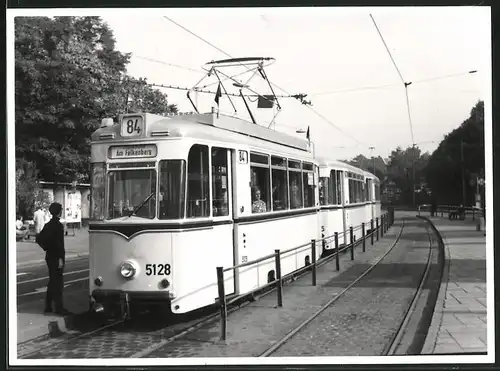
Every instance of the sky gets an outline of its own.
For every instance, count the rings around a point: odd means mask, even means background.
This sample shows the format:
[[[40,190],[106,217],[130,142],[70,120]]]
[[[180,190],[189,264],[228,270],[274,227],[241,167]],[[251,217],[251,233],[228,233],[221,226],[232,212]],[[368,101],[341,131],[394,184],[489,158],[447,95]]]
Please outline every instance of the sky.
[[[282,110],[276,115],[274,129],[291,135],[306,136],[295,131],[309,128],[317,155],[340,159],[351,158],[359,154],[387,157],[398,146],[405,148],[415,143],[424,151],[434,151],[444,136],[462,123],[478,100],[485,100],[487,110],[491,105],[491,37],[490,11],[489,7],[436,7],[358,8],[313,8],[123,9],[98,9],[47,11],[52,15],[98,15],[109,24],[115,36],[117,50],[133,54],[127,72],[132,76],[146,78],[151,83],[192,88],[206,75],[203,69],[208,61],[236,57],[274,57],[275,62],[264,68],[277,95],[306,94],[313,106],[307,107],[294,98],[279,98]],[[176,104],[181,112],[193,110],[184,90],[162,89],[171,104]],[[412,138],[404,88],[402,81],[371,18],[371,13],[404,80],[412,83],[408,88],[410,113],[413,130]],[[259,109],[249,102],[258,124],[268,126],[277,109]],[[213,94],[192,94],[201,112],[209,112],[215,105]],[[257,74],[248,85],[260,94],[271,94],[267,85]],[[241,98],[233,98],[239,117],[250,120]],[[221,113],[234,114],[230,100],[224,95],[220,101]],[[206,77],[199,86],[210,84],[206,89],[216,91],[216,77]],[[246,71],[243,66],[219,70],[230,75]],[[232,93],[239,93],[229,80],[223,85]],[[236,78],[243,83],[251,76],[247,73]]]
[[[127,72],[136,77],[146,77],[150,83],[192,87],[204,76],[202,68],[208,61],[228,58],[225,54],[185,30],[189,30],[233,57],[274,57],[275,63],[264,69],[278,94],[297,93],[307,94],[314,110],[326,119],[322,118],[292,97],[279,99],[282,109],[277,116],[275,129],[295,136],[297,129],[306,129],[310,125],[311,139],[316,145],[316,154],[338,158],[350,158],[359,154],[388,156],[394,148],[411,146],[412,140],[403,83],[371,19],[372,15],[405,81],[416,81],[408,87],[411,119],[413,125],[414,141],[423,151],[434,151],[445,135],[462,123],[478,100],[489,100],[487,85],[491,83],[491,45],[489,8],[479,7],[418,8],[414,7],[388,8],[332,8],[290,9],[268,8],[240,9],[163,9],[147,13],[118,11],[102,16],[114,32],[119,51],[133,53]],[[193,111],[184,90],[160,89],[169,95],[169,103],[177,104],[181,111]],[[275,113],[273,109],[257,109],[254,102],[252,109],[261,125],[268,125]],[[198,104],[201,112],[207,112],[215,105],[214,96],[199,93]],[[269,94],[269,89],[257,76],[248,84],[262,94]],[[234,113],[226,96],[220,102],[221,112]],[[249,118],[240,99],[236,97],[238,116]],[[226,73],[244,72],[244,67],[221,70]],[[418,81],[457,74],[457,76],[418,83]],[[385,88],[345,91],[383,85],[393,85]],[[237,94],[236,89],[229,82],[226,87]],[[213,76],[202,82],[212,83],[217,80]],[[476,74],[467,74],[471,70],[478,70]],[[209,87],[214,92],[216,84]]]

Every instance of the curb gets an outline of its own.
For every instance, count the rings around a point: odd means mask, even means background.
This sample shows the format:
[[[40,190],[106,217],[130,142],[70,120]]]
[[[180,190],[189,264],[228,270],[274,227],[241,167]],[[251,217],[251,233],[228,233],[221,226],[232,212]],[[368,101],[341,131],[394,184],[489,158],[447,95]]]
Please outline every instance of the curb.
[[[17,269],[22,268],[26,268],[31,266],[35,266],[43,264],[45,264],[45,257],[40,259],[23,262],[17,263],[16,266]],[[71,253],[66,255],[65,259],[66,263],[68,261],[75,260],[81,258],[88,257],[90,253]]]
[[[443,245],[444,263],[442,275],[442,279],[431,322],[424,344],[421,351],[421,354],[433,354],[436,344],[443,317],[443,311],[449,279],[449,269],[451,264],[449,247],[445,237],[441,234],[432,221],[428,217],[419,216],[428,222],[437,234],[440,241],[438,242]]]

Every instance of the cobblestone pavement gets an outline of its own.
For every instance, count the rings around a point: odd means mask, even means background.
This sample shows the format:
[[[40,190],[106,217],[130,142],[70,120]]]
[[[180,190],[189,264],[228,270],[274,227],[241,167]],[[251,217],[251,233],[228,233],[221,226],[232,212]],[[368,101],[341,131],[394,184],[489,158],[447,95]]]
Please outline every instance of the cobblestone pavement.
[[[190,322],[173,324],[166,321],[161,321],[150,319],[138,319],[125,323],[120,324],[95,333],[89,336],[77,336],[85,333],[75,334],[77,333],[69,334],[57,343],[57,340],[53,340],[53,347],[46,349],[41,349],[39,352],[30,354],[26,359],[43,359],[96,358],[125,358],[133,356],[137,351],[162,341],[165,337],[169,337],[189,326]],[[84,332],[89,332],[93,330],[89,321],[89,328]],[[100,327],[94,325],[94,330]]]
[[[423,226],[410,226],[405,236],[411,236],[410,240],[402,239],[395,249],[365,277],[336,302],[322,313],[296,335],[275,352],[271,356],[371,356],[382,355],[385,349],[389,346],[399,327],[414,296],[427,263],[429,248],[429,240]]]
[[[211,325],[144,355],[149,358],[202,357],[254,357],[260,355],[308,317],[314,313],[341,291],[387,251],[400,229],[401,223],[397,221],[388,233],[372,247],[368,241],[366,253],[361,252],[361,246],[356,249],[355,260],[351,262],[349,253],[341,255],[340,273],[336,271],[334,260],[318,270],[317,287],[312,287],[310,274],[284,287],[283,300],[284,304],[282,308],[276,308],[276,295],[273,293],[238,311],[228,317],[228,328],[226,345],[219,341],[219,322]],[[371,294],[379,286],[386,286],[385,277],[379,275],[374,277],[373,282],[366,284],[361,283],[360,289]],[[299,355],[320,355],[321,351],[314,350],[310,339],[304,339]],[[344,309],[345,315],[343,320],[348,323],[354,323],[369,314],[353,315],[352,309]],[[427,239],[427,234],[420,221],[411,221],[403,234],[403,239],[407,231],[420,230]],[[412,259],[419,269],[423,269],[417,258],[425,253],[425,249],[416,249],[414,253],[409,253],[408,259]],[[388,291],[400,286],[400,291],[410,291],[406,280],[395,280]],[[390,306],[407,305],[407,301],[392,296]],[[407,265],[398,265],[398,274],[403,274],[408,267]],[[372,306],[380,305],[379,301],[374,299],[370,301]],[[365,336],[364,328],[360,328],[360,336]],[[387,309],[372,308],[381,313]],[[347,308],[357,303],[346,304]],[[376,332],[375,340],[381,337]],[[370,303],[363,308],[370,309]],[[345,336],[340,330],[340,338]]]
[[[437,354],[442,353],[487,352],[487,329],[493,327],[487,325],[486,306],[487,289],[486,278],[486,239],[483,231],[477,231],[474,224],[461,221],[451,221],[445,218],[434,217],[430,219],[442,235],[446,250],[446,257],[449,267],[447,276],[443,280],[441,299],[437,306],[435,315],[436,329],[435,337],[427,342],[427,352]]]

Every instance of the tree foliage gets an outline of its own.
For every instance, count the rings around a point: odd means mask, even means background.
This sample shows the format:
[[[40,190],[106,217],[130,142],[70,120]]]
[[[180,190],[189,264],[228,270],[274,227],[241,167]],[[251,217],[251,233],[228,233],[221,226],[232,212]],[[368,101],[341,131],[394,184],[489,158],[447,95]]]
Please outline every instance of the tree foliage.
[[[16,117],[16,157],[34,163],[42,179],[49,181],[88,181],[90,148],[90,135],[98,126],[102,117],[114,117],[128,109],[127,103],[136,111],[145,111],[163,114],[177,109],[173,105],[168,105],[166,96],[140,80],[127,77],[125,73],[131,55],[116,51],[113,31],[98,17],[17,17],[15,25]]]
[[[462,184],[465,183],[465,203],[470,205],[474,203],[475,185],[470,183],[475,181],[477,175],[484,177],[485,160],[484,147],[484,101],[479,101],[472,109],[469,116],[461,125],[446,136],[432,155],[425,172],[428,183],[439,203],[444,204],[458,204],[464,202],[462,194]]]
[[[404,204],[413,204],[413,195],[414,189],[417,190],[423,188],[424,170],[430,157],[429,153],[422,153],[421,149],[416,145],[403,150],[400,146],[392,151],[389,157],[388,172],[387,176],[389,181],[397,187],[401,192],[401,197],[400,202]]]
[[[116,50],[114,36],[108,25],[98,17],[16,17],[15,22],[15,96],[16,158],[26,164],[31,164],[40,178],[47,181],[66,182],[74,181],[87,182],[90,170],[90,134],[97,129],[102,117],[114,117],[127,111],[144,111],[161,114],[176,110],[176,106],[168,104],[166,95],[146,84],[144,80],[126,76],[126,68],[131,56]]]

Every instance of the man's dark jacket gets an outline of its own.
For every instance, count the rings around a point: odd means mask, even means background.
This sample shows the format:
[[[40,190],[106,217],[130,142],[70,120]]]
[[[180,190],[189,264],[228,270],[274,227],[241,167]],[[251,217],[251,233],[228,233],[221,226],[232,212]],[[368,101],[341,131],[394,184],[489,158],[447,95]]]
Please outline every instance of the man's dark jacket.
[[[64,235],[64,228],[58,217],[54,216],[44,227],[38,236],[37,241],[40,245],[46,252],[46,260],[56,260],[61,259],[65,260]]]

